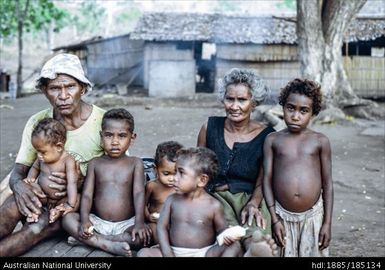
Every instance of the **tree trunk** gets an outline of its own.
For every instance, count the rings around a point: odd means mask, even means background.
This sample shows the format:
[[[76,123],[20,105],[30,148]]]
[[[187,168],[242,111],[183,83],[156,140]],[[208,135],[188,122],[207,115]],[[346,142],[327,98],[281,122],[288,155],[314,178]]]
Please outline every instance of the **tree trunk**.
[[[18,60],[17,77],[17,81],[16,86],[17,84],[16,93],[16,97],[20,97],[22,90],[23,86],[22,79],[22,73],[23,63],[22,59],[23,43],[22,39],[23,35],[23,20],[21,17],[20,4],[20,0],[16,0],[16,15],[18,19]]]
[[[20,97],[22,92],[23,86],[22,74],[23,64],[23,29],[25,18],[27,15],[29,3],[29,0],[26,0],[25,5],[23,12],[21,12],[21,5],[20,0],[16,0],[16,14],[18,22],[18,59],[17,80],[17,84],[16,97]]]
[[[342,109],[349,108],[349,113],[355,114],[351,109],[352,106],[374,106],[373,102],[361,99],[356,95],[351,87],[344,69],[341,50],[343,42],[343,38],[351,20],[354,16],[360,10],[367,0],[356,0],[352,1],[334,0],[297,0],[297,29],[299,56],[302,77],[309,78],[318,81],[321,85],[325,101],[325,108],[331,108],[338,107]],[[360,116],[368,118],[369,115],[360,113]]]

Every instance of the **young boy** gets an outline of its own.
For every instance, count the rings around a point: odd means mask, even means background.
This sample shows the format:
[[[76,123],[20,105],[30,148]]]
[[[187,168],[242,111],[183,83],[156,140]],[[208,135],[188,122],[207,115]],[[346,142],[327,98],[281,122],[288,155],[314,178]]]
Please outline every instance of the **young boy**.
[[[77,185],[78,174],[77,172],[74,158],[65,151],[64,147],[66,140],[66,128],[58,121],[51,118],[46,118],[39,121],[32,131],[31,142],[37,153],[37,158],[28,173],[28,177],[23,180],[32,186],[39,185],[44,194],[39,195],[42,204],[45,205],[45,209],[49,211],[49,223],[53,223],[63,215],[76,210],[78,206]],[[54,183],[49,178],[52,171],[65,173],[67,178],[67,197],[63,198],[59,198],[54,194],[58,191],[49,186]],[[15,201],[15,196],[10,196],[5,203],[8,207],[4,208],[0,215],[6,221],[8,214],[17,215],[20,221],[25,217],[19,211]],[[39,215],[33,213],[26,217],[26,222],[38,222]]]
[[[199,147],[199,148],[182,149],[178,151],[176,165],[176,174],[173,186],[176,192],[170,195],[167,199],[161,211],[157,227],[157,231],[160,243],[160,247],[145,248],[138,252],[138,257],[153,257],[157,256],[172,257],[202,257],[235,256],[241,255],[241,247],[238,239],[227,237],[224,242],[228,247],[220,246],[216,243],[217,235],[226,229],[226,225],[222,204],[205,191],[205,187],[210,180],[216,175],[219,167],[215,153],[208,149]]]
[[[174,187],[174,179],[176,172],[175,164],[177,151],[181,149],[182,145],[174,141],[168,141],[158,145],[156,149],[154,160],[157,177],[155,180],[147,182],[145,190],[145,215],[153,235],[152,239],[154,244],[158,244],[158,240],[156,232],[156,224],[159,217],[159,214],[164,203],[169,195],[175,192]]]
[[[325,135],[313,131],[307,128],[312,116],[318,114],[321,108],[322,93],[318,84],[309,80],[295,79],[282,89],[278,102],[283,106],[284,120],[287,126],[284,130],[269,134],[264,145],[264,171],[263,188],[265,199],[271,215],[273,236],[279,246],[283,247],[282,255],[286,257],[293,256],[303,257],[310,256],[328,256],[328,248],[331,237],[331,225],[333,202],[333,194],[331,164],[331,150],[329,140]]]
[[[103,115],[101,136],[102,146],[105,152],[103,156],[94,159],[89,162],[87,173],[83,189],[80,206],[80,219],[78,214],[67,215],[63,222],[63,226],[74,238],[88,245],[96,247],[117,255],[126,256],[131,256],[131,248],[137,249],[148,244],[152,233],[144,223],[144,178],[143,163],[140,158],[126,155],[126,151],[136,138],[134,131],[134,120],[131,114],[124,109],[111,109]]]

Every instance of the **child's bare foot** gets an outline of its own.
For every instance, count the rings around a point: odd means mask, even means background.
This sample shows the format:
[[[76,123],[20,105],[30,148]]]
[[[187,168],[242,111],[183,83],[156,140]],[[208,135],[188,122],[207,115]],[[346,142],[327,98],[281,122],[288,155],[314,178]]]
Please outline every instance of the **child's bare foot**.
[[[103,238],[98,246],[99,247],[103,249],[107,252],[117,255],[128,257],[132,257],[132,252],[130,248],[130,245],[126,242],[115,241]],[[67,240],[68,244],[73,246],[80,245],[87,245],[71,236],[69,236]]]
[[[67,243],[72,246],[83,245],[84,245],[82,242],[71,236],[69,236],[67,240]]]
[[[53,223],[54,222],[61,217],[63,212],[56,208],[52,208],[51,210],[50,208],[49,215],[49,223]]]
[[[112,243],[106,246],[106,251],[107,251],[114,254],[127,257],[132,257],[132,252],[130,248],[130,245],[126,242],[121,242],[109,241]]]
[[[260,231],[255,231],[252,236],[251,242],[249,248],[244,255],[244,257],[273,257],[278,255],[278,247],[275,242],[271,237],[272,236],[268,235],[264,236]]]

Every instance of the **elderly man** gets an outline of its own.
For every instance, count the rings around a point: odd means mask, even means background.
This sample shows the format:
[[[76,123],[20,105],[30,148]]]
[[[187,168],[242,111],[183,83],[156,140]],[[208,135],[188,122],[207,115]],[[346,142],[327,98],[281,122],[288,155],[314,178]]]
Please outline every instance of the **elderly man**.
[[[43,118],[52,117],[65,125],[67,132],[67,141],[64,148],[77,160],[82,175],[85,175],[88,161],[97,156],[101,155],[103,151],[100,145],[100,138],[99,133],[104,110],[83,101],[82,96],[93,87],[90,82],[85,76],[80,62],[77,56],[70,54],[58,54],[45,63],[41,71],[36,87],[42,91],[52,107],[39,112],[30,117],[24,129],[21,144],[15,164],[10,176],[9,185],[14,195],[7,198],[0,208],[1,217],[0,224],[0,256],[14,256],[21,255],[43,239],[53,235],[60,230],[60,220],[50,224],[48,220],[48,213],[42,206],[40,200],[44,195],[41,189],[27,184],[23,181],[36,158],[36,152],[31,143],[31,133],[35,124]],[[58,190],[57,196],[65,196],[66,176],[62,173],[52,172],[50,179],[56,183],[51,186]],[[25,223],[20,231],[12,233],[20,218],[31,216],[33,212],[40,216],[39,221],[35,223]]]

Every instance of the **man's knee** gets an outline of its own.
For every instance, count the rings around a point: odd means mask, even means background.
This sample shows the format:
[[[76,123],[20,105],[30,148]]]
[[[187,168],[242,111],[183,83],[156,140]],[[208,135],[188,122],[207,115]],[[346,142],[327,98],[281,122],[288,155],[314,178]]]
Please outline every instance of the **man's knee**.
[[[13,194],[10,188],[9,184],[10,174],[12,173],[9,173],[0,183],[0,205],[2,205],[7,198]]]

